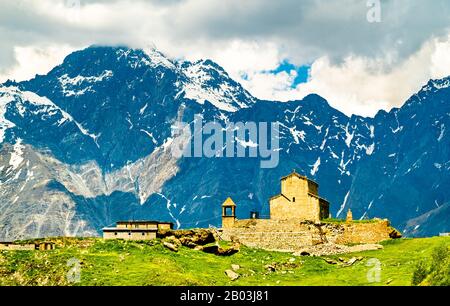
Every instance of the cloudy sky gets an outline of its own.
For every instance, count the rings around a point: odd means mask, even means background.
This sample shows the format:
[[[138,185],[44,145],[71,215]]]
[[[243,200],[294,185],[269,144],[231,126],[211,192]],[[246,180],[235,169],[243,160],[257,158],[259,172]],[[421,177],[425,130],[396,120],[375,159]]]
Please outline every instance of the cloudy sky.
[[[0,0],[0,83],[8,79],[22,80],[47,72],[70,52],[93,44],[126,45],[142,48],[153,46],[172,58],[193,60],[209,58],[219,63],[254,95],[260,98],[284,101],[301,98],[310,93],[316,93],[326,98],[331,105],[347,114],[374,115],[377,110],[401,106],[407,98],[416,92],[431,78],[442,78],[450,75],[450,1],[446,0],[277,0],[39,0]]]

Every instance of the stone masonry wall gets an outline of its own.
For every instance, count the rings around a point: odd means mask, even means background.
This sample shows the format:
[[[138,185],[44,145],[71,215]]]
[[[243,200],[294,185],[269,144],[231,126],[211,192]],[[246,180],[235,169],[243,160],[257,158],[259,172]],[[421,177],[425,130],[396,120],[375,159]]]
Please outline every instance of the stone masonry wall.
[[[390,234],[392,231],[388,220],[379,220],[371,223],[357,223],[335,224],[328,224],[322,227],[329,242],[340,244],[367,243],[376,243],[390,239]]]
[[[306,245],[313,245],[323,243],[319,228],[313,224],[309,224],[288,220],[271,220],[267,219],[263,220],[237,220],[234,228],[223,229],[221,237],[225,240],[230,240],[237,238],[241,243],[250,247],[256,247],[269,250],[288,251],[294,251]]]
[[[383,220],[375,221],[371,223],[345,223],[331,224],[291,221],[293,220],[280,220],[260,219],[258,220],[237,220],[233,228],[222,229],[221,234],[222,239],[227,240],[232,240],[236,238],[243,244],[250,247],[256,247],[269,250],[286,251],[297,251],[302,248],[328,242],[339,244],[353,244],[376,243],[390,238],[389,235],[392,230],[389,225],[389,221]]]

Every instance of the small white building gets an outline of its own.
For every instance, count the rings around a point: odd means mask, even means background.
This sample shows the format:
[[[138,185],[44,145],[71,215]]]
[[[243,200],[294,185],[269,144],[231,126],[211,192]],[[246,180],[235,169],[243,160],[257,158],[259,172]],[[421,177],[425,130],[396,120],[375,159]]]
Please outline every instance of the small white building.
[[[169,230],[173,228],[173,223],[168,222],[150,221],[120,221],[116,223],[116,227],[107,227],[103,228],[103,239],[113,239],[136,240],[151,240],[156,238],[158,230],[164,229]]]

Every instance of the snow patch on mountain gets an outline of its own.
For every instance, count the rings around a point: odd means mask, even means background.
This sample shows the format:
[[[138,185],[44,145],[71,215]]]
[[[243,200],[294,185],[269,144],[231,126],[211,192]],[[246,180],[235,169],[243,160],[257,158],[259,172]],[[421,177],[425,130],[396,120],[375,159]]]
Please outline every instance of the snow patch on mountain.
[[[450,79],[447,79],[447,80],[435,81],[434,83],[434,87],[437,89],[442,89],[449,88],[450,86]]]
[[[371,138],[375,138],[375,128],[372,124],[370,127],[370,136]]]
[[[366,154],[368,155],[372,155],[375,149],[375,144],[371,144],[370,146],[366,148]]]
[[[372,143],[372,144],[368,146],[365,144],[359,144],[358,141],[360,140],[356,141],[356,147],[357,149],[362,151],[366,153],[366,155],[372,155],[374,153],[375,149],[375,143]],[[356,157],[359,158],[359,156]],[[357,150],[356,152],[358,152]]]
[[[14,145],[13,147],[13,151],[11,152],[9,164],[12,168],[11,170],[16,170],[23,161],[24,160],[22,154],[23,156],[23,151],[24,147],[22,144],[22,139],[18,139]]]
[[[288,130],[292,136],[295,143],[296,144],[300,144],[300,140],[303,142],[305,142],[306,132],[302,130],[297,130],[297,128],[296,126],[292,127],[289,127],[284,124],[283,123],[278,121],[277,123],[282,127]]]
[[[100,136],[100,134],[95,134],[91,133],[79,123],[71,118],[73,121],[77,126],[81,132],[83,134],[89,137],[93,140],[97,147],[100,147],[98,143],[98,139]]]
[[[176,67],[174,63],[166,57],[160,52],[154,48],[150,48],[148,49],[144,49],[144,51],[148,56],[150,60],[151,61],[147,61],[144,57],[142,60],[142,62],[153,68],[160,66],[162,66],[169,69],[175,69]]]
[[[170,216],[174,220],[176,224],[176,228],[179,229],[181,225],[180,221],[176,218],[172,212],[171,208],[174,207],[176,207],[176,204],[172,204],[170,200],[164,195],[161,193],[155,193],[164,199],[165,201],[166,199],[166,207]]]
[[[142,115],[143,115],[148,106],[148,103],[147,103],[139,110],[139,114]]]
[[[440,90],[441,89],[445,89],[450,87],[450,78],[444,78],[446,79],[435,80],[431,80],[427,85],[422,88],[422,91],[430,91],[434,89]]]
[[[157,142],[157,141],[153,135],[153,133],[151,133],[143,129],[139,130],[149,136],[152,141],[156,146]]]
[[[445,132],[445,125],[443,124],[441,124],[441,127],[440,134],[437,140],[439,141],[437,142],[441,142],[444,136]]]
[[[63,95],[67,97],[74,96],[79,96],[84,94],[87,92],[95,92],[92,85],[98,82],[101,82],[105,80],[109,79],[113,76],[113,72],[110,70],[104,70],[100,75],[96,76],[83,76],[79,75],[75,77],[69,77],[67,73],[58,78],[62,91]],[[81,85],[89,85],[83,87]]]
[[[99,136],[91,133],[79,123],[69,114],[60,108],[46,97],[42,97],[32,92],[25,91],[21,92],[17,92],[17,94],[20,94],[22,100],[27,101],[35,105],[44,106],[51,107],[43,110],[44,112],[51,113],[56,110],[62,113],[62,119],[58,123],[60,126],[64,121],[69,121],[74,122],[79,129],[81,133],[93,139],[98,146],[97,140]]]
[[[75,123],[81,133],[93,139],[98,148],[98,138],[101,136],[90,132],[79,123],[73,117],[50,100],[48,98],[40,96],[30,91],[22,91],[15,87],[0,87],[0,142],[3,142],[6,129],[15,127],[15,124],[9,121],[4,118],[6,107],[9,103],[14,103],[19,113],[23,117],[27,108],[24,103],[29,103],[36,106],[40,106],[38,110],[31,112],[35,115],[41,114],[53,116],[53,115],[60,114],[61,118],[57,121],[59,126],[68,121]]]
[[[7,106],[10,102],[14,101],[14,97],[11,93],[11,88],[5,87],[0,86],[0,142],[1,144],[4,140],[6,130],[15,126],[15,124],[5,118],[6,110],[7,110]]]
[[[235,137],[236,142],[242,147],[245,148],[255,148],[259,145],[251,140],[243,140],[237,137]]]
[[[310,172],[313,177],[317,172],[321,163],[321,159],[320,156],[312,167],[311,172]]]
[[[124,48],[119,48],[116,52],[117,58],[118,60],[125,59],[130,67],[134,69],[138,68],[147,67],[154,68],[163,67],[169,69],[176,69],[175,64],[169,59],[165,55],[154,48],[147,48],[143,50],[132,49]]]
[[[238,84],[232,84],[231,80],[226,72],[216,67],[209,61],[198,61],[194,63],[185,63],[183,66],[183,72],[187,79],[187,81],[183,82],[180,93],[184,91],[184,97],[187,99],[193,100],[203,105],[207,101],[209,102],[219,109],[228,112],[235,112],[241,108],[247,108],[248,106],[244,101],[254,102],[256,100]]]
[[[350,191],[348,191],[344,198],[344,200],[338,212],[337,213],[336,217],[339,217],[345,208],[348,198],[350,194]]]
[[[345,129],[345,136],[346,134],[345,142],[348,148],[349,147],[350,149],[350,145],[354,137],[354,132],[352,133],[349,132],[349,125],[347,125]]]

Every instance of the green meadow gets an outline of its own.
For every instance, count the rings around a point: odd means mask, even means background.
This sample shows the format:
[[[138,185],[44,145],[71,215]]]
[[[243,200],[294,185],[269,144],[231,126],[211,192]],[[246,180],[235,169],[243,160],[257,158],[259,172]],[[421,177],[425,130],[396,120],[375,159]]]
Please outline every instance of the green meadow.
[[[373,251],[322,257],[295,257],[288,253],[272,252],[244,247],[237,254],[227,257],[218,256],[183,247],[177,252],[173,252],[164,247],[159,240],[143,242],[136,242],[117,240],[105,240],[97,238],[60,238],[46,239],[56,243],[56,249],[49,251],[0,251],[0,285],[18,285],[33,286],[38,285],[75,286],[122,286],[127,285],[150,286],[195,286],[206,285],[259,286],[263,285],[284,286],[315,286],[319,285],[356,286],[408,286],[412,284],[413,274],[422,280],[427,278],[427,268],[431,269],[437,248],[444,250],[444,259],[434,260],[443,262],[439,269],[440,285],[449,285],[450,263],[448,252],[450,245],[450,237],[435,237],[420,239],[400,239],[383,242],[384,249]],[[239,265],[239,278],[233,281],[225,274],[225,270],[231,269],[231,265]],[[341,262],[350,260],[353,256],[360,259],[351,265],[333,264],[327,263],[325,259]],[[426,280],[421,284],[436,284]],[[418,264],[425,271],[418,271]]]

